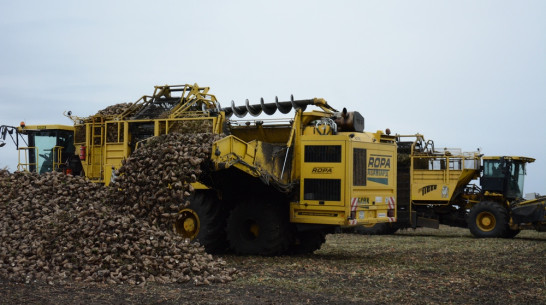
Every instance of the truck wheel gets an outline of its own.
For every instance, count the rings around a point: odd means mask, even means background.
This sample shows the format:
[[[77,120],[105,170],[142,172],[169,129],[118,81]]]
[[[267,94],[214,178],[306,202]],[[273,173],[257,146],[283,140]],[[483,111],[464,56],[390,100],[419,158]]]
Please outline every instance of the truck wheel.
[[[312,253],[317,250],[321,248],[322,245],[325,241],[325,232],[318,230],[310,230],[308,231],[304,231],[296,233],[296,237],[294,243],[290,246],[289,253],[299,255]]]
[[[475,205],[471,210],[468,216],[468,220],[467,221],[470,232],[476,237],[480,238],[493,237],[502,237],[505,233],[508,226],[508,215],[506,209],[498,203],[490,201],[483,201]]]
[[[280,206],[269,203],[262,204],[255,200],[252,200],[238,205],[233,209],[227,223],[227,237],[231,248],[236,254],[253,255],[263,255],[268,256],[279,255],[285,252],[288,248],[290,235],[288,221],[288,211],[282,210]]]
[[[226,225],[227,211],[225,206],[218,200],[213,192],[209,191],[201,191],[197,190],[190,198],[190,204],[189,208],[197,214],[199,221],[199,231],[195,239],[204,247],[207,253],[214,254],[219,254],[227,252],[228,246],[226,231]]]

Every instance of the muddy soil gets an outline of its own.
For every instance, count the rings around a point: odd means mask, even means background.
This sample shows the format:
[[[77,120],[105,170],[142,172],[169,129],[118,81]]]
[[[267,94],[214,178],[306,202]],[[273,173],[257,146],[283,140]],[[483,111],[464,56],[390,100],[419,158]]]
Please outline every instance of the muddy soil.
[[[546,304],[546,234],[526,230],[513,239],[475,239],[466,230],[443,227],[439,230],[423,229],[404,231],[388,236],[370,236],[351,234],[329,235],[323,247],[312,255],[271,257],[239,256],[226,255],[221,257],[240,271],[237,279],[231,283],[196,286],[192,284],[148,284],[144,286],[92,284],[74,282],[63,285],[51,285],[39,282],[15,283],[0,278],[0,304],[253,304],[501,304]]]

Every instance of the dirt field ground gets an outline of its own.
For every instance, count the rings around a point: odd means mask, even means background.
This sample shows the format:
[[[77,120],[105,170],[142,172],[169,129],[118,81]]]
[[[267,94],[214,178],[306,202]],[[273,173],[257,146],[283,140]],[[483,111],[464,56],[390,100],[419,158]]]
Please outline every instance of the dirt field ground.
[[[150,284],[144,287],[121,285],[114,286],[76,283],[60,286],[53,286],[42,283],[18,284],[0,279],[0,304],[233,304],[546,304],[546,233],[524,231],[514,239],[474,239],[467,230],[444,227],[439,230],[424,229],[403,231],[391,236],[368,236],[349,234],[329,235],[321,250],[312,255],[291,257],[239,257],[228,255],[222,257],[241,272],[236,280],[228,284],[216,284],[208,286]]]

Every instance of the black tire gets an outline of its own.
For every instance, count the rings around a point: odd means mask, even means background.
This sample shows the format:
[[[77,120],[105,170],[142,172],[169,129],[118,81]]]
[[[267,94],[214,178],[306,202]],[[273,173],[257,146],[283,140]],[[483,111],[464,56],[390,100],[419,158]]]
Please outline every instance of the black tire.
[[[319,250],[324,242],[326,241],[325,236],[326,235],[323,231],[317,230],[310,230],[308,231],[304,231],[296,233],[294,243],[290,246],[289,253],[290,254],[300,255],[313,253],[314,251]]]
[[[227,207],[220,202],[212,191],[201,191],[197,190],[190,198],[190,208],[196,212],[199,218],[200,225],[198,233],[195,240],[204,246],[206,252],[212,254],[220,254],[225,253],[229,250],[226,231],[227,217]]]
[[[261,255],[268,256],[279,255],[283,253],[287,250],[290,243],[290,235],[288,218],[289,216],[287,208],[283,209],[282,203],[279,205],[271,203],[263,203],[256,200],[249,200],[238,205],[233,209],[227,223],[227,238],[231,248],[235,253],[243,255]]]
[[[505,233],[501,236],[504,238],[513,238],[519,234],[520,232],[520,230],[514,230],[509,227],[507,227]]]
[[[480,238],[503,237],[506,233],[508,226],[508,214],[506,208],[498,203],[490,201],[483,201],[472,207],[468,216],[467,222],[470,232],[476,237]]]
[[[386,231],[385,229],[385,234],[387,235],[391,235],[396,233],[399,229],[399,226],[395,223],[386,223],[387,227]]]
[[[358,234],[367,235],[381,235],[394,234],[398,229],[398,227],[393,225],[392,223],[376,223],[376,224],[369,226],[359,226],[354,229],[354,232]]]

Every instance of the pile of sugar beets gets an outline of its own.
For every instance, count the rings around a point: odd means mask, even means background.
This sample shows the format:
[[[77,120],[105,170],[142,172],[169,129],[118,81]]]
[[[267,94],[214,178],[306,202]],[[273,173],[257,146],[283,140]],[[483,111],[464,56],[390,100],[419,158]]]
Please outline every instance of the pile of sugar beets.
[[[99,111],[98,111],[96,115],[100,115],[105,117],[114,116],[121,114],[126,110],[134,104],[132,103],[121,103],[113,105],[106,107],[106,108]]]
[[[63,283],[70,280],[87,282],[141,284],[149,282],[169,283],[180,282],[191,282],[197,285],[230,282],[237,274],[235,269],[227,267],[225,261],[207,254],[203,247],[174,233],[172,224],[179,210],[189,204],[188,199],[193,190],[189,182],[199,179],[211,149],[211,143],[218,139],[217,135],[209,134],[171,134],[152,138],[129,157],[118,171],[114,182],[108,187],[92,183],[83,177],[67,175],[55,172],[40,175],[33,173],[0,171],[0,277],[19,282],[41,281],[49,283]]]

